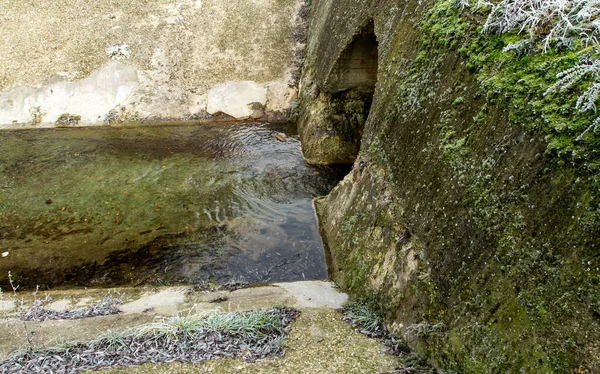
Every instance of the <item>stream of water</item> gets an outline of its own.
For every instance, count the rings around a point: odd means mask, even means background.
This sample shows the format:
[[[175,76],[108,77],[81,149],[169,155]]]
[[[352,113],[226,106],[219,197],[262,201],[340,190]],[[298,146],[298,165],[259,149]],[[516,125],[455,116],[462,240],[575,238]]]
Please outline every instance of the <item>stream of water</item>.
[[[234,279],[259,282],[323,279],[327,277],[324,253],[312,207],[312,198],[329,192],[344,174],[343,170],[309,167],[304,163],[294,127],[290,124],[214,124],[210,125],[176,125],[7,131],[0,132],[0,285],[6,291],[9,270],[15,283],[23,288],[157,284],[196,283],[205,281],[224,282]],[[273,133],[286,133],[287,141],[277,140]]]

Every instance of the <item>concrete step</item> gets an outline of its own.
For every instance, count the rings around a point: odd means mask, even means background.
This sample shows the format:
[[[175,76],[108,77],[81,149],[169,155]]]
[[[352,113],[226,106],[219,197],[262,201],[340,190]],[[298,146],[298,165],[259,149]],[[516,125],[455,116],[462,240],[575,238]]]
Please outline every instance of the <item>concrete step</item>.
[[[339,310],[348,297],[328,281],[306,281],[263,285],[228,291],[202,291],[190,287],[125,288],[106,290],[96,289],[57,291],[38,293],[35,298],[52,300],[43,308],[59,311],[80,309],[99,302],[109,294],[122,299],[119,314],[71,320],[23,321],[17,318],[19,312],[30,308],[35,299],[32,295],[17,295],[16,300],[4,293],[0,305],[3,309],[0,321],[0,361],[8,358],[11,353],[26,350],[28,346],[39,347],[49,347],[68,341],[84,341],[93,339],[106,330],[118,331],[152,322],[155,318],[163,316],[190,316],[216,309],[227,311],[236,311],[279,306],[293,307],[301,311],[300,317],[293,323],[291,333],[286,339],[284,356],[265,359],[251,364],[240,359],[213,359],[200,364],[187,364],[175,363],[141,366],[137,368],[109,369],[102,372],[111,373],[201,373],[207,372],[224,373],[235,372],[280,373],[366,373],[390,370],[397,366],[398,359],[384,354],[385,346],[356,332],[342,320]]]

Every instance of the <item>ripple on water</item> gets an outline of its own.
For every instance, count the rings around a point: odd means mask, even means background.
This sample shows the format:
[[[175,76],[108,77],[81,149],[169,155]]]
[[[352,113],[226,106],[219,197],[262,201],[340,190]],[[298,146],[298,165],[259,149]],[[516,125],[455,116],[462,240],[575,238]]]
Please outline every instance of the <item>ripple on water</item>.
[[[10,271],[22,287],[92,286],[96,285],[193,283],[206,280],[225,281],[233,277],[242,277],[251,282],[320,279],[326,278],[324,254],[312,208],[312,199],[329,191],[344,173],[324,168],[316,170],[304,163],[294,127],[289,124],[218,124],[214,125],[176,125],[141,127],[8,131],[0,133],[0,252],[10,251],[11,255],[0,259],[0,273]],[[285,132],[289,140],[283,143],[270,135],[275,132]],[[6,287],[7,280],[0,280],[0,287]]]

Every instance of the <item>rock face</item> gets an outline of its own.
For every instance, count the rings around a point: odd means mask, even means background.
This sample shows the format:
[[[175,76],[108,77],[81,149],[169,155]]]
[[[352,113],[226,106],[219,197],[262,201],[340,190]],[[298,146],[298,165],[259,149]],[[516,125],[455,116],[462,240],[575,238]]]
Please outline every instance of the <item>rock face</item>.
[[[75,7],[64,3],[50,2],[23,5],[20,1],[7,0],[2,3],[0,41],[0,128],[37,127],[52,127],[64,113],[82,117],[77,125],[97,125],[116,120],[122,121],[201,118],[206,116],[209,90],[228,84],[230,89],[239,88],[245,90],[251,85],[260,92],[259,98],[264,112],[286,117],[297,96],[295,77],[298,63],[295,56],[304,44],[290,37],[304,27],[300,13],[304,0],[258,0],[254,1],[186,0],[137,0],[119,4],[86,0]],[[242,118],[250,115],[245,107],[226,114]],[[234,99],[246,95],[229,91]]]
[[[388,0],[369,2],[354,0],[313,0],[306,66],[302,78],[300,133],[306,160],[313,163],[354,162],[353,170],[330,195],[315,201],[323,237],[329,249],[329,273],[339,286],[378,307],[394,330],[404,335],[413,347],[445,369],[463,373],[600,371],[600,241],[600,191],[597,172],[598,152],[584,142],[565,142],[565,124],[582,121],[574,111],[564,112],[564,98],[543,98],[543,91],[554,82],[555,71],[548,72],[530,63],[536,58],[520,59],[501,52],[505,42],[497,36],[483,35],[476,29],[483,19],[463,15],[451,0],[431,2]],[[377,83],[373,85],[370,52],[377,49]],[[368,91],[373,93],[369,110]]]
[[[304,155],[308,162],[316,164],[352,163],[359,151],[363,128],[370,109],[377,76],[378,60],[377,42],[372,22],[361,27],[353,37],[350,43],[346,42],[344,49],[336,52],[340,55],[325,76],[321,78],[320,84],[314,84],[310,72],[307,74],[305,95],[312,105],[302,107],[299,123]]]

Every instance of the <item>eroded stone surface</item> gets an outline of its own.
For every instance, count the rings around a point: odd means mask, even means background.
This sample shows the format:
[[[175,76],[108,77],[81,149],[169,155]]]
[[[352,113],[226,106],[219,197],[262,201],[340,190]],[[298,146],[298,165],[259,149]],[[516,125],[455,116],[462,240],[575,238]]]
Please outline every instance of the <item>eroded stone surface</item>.
[[[82,123],[105,123],[105,117],[111,109],[126,101],[139,82],[136,69],[119,61],[111,60],[88,77],[79,81],[71,82],[60,76],[56,76],[40,86],[19,85],[0,93],[0,128],[14,127],[18,124],[27,126],[52,127],[62,114],[68,113],[80,116]]]
[[[289,37],[299,21],[296,15],[303,0],[235,0],[231,1],[207,0],[201,1],[137,0],[119,4],[86,0],[75,7],[61,2],[23,3],[19,1],[1,0],[0,57],[0,128],[53,126],[59,116],[66,113],[82,117],[76,125],[90,125],[103,124],[110,110],[116,111],[120,120],[140,120],[160,118],[181,118],[200,117],[206,113],[208,90],[230,82],[251,82],[262,87],[258,101],[266,105],[265,111],[288,111],[296,94],[283,89],[291,82],[296,42]],[[117,56],[106,54],[115,45],[128,46]],[[244,117],[251,115],[245,110],[233,113]]]
[[[538,66],[553,66],[544,59],[528,61],[503,53],[500,39],[482,35],[470,11],[460,11],[449,1],[399,1],[313,0],[307,63],[303,72],[301,119],[315,120],[312,127],[300,121],[303,146],[310,162],[331,162],[327,151],[337,145],[331,119],[331,90],[352,75],[335,79],[344,63],[344,52],[371,22],[378,44],[378,75],[371,109],[364,127],[360,151],[351,175],[326,198],[318,201],[323,233],[331,251],[330,274],[342,288],[384,310],[389,324],[407,333],[413,345],[448,370],[464,373],[523,371],[530,372],[597,372],[600,367],[600,327],[597,285],[600,281],[597,232],[599,227],[597,171],[586,171],[584,165],[598,164],[598,155],[591,151],[594,138],[572,145],[578,128],[585,129],[580,117],[562,109],[567,101],[542,95],[553,74]],[[574,152],[583,156],[575,163],[569,158]],[[556,133],[566,123],[572,132]]]

